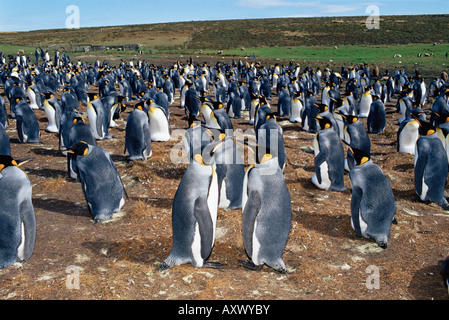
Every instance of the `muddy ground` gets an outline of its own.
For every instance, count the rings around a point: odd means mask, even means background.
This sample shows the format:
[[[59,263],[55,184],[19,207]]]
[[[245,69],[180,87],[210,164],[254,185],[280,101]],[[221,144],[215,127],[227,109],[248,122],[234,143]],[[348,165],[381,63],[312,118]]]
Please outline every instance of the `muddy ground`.
[[[419,203],[414,188],[413,155],[396,153],[397,115],[394,100],[386,105],[388,122],[385,133],[370,136],[372,143],[373,161],[378,164],[391,182],[397,204],[397,225],[392,225],[390,245],[384,251],[370,240],[357,238],[350,224],[351,190],[342,193],[319,190],[309,181],[314,174],[313,134],[301,131],[300,126],[279,118],[284,131],[288,162],[284,174],[292,199],[292,227],[283,257],[290,274],[280,274],[267,267],[258,272],[247,270],[239,265],[238,260],[246,259],[241,232],[241,210],[218,210],[217,239],[210,260],[226,264],[222,269],[196,269],[191,265],[178,266],[162,273],[155,271],[169,253],[171,246],[171,205],[177,187],[186,168],[186,164],[173,164],[170,158],[171,149],[181,141],[179,135],[168,142],[153,144],[153,156],[144,163],[128,163],[124,148],[124,131],[128,109],[117,122],[118,126],[110,131],[114,139],[97,143],[110,153],[123,179],[129,198],[122,211],[111,222],[94,224],[86,205],[80,184],[68,178],[66,172],[66,158],[58,149],[58,136],[44,131],[48,121],[43,110],[36,111],[42,129],[41,144],[22,144],[18,142],[15,121],[11,120],[7,131],[10,136],[13,156],[17,158],[34,157],[34,161],[22,166],[33,184],[33,200],[37,221],[37,236],[34,254],[29,261],[0,270],[0,299],[9,300],[433,300],[448,300],[440,273],[442,259],[449,255],[449,214],[436,205]],[[171,109],[171,130],[186,129],[187,123],[177,98]],[[235,127],[244,130],[250,127],[245,113],[245,119],[232,120]],[[370,287],[371,279],[377,269],[379,277],[378,286]],[[277,99],[275,95],[270,103],[274,109]],[[349,178],[346,173],[345,184],[349,187]],[[79,282],[72,281],[77,275]]]

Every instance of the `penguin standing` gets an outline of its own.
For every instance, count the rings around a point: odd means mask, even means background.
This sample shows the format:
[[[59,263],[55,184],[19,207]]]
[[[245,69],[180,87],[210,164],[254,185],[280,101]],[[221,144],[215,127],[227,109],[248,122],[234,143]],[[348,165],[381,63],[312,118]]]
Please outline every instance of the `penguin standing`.
[[[82,117],[78,116],[72,120],[72,125],[68,133],[66,151],[72,146],[80,142],[84,142],[90,145],[97,146],[97,141],[93,135],[90,127],[85,121]],[[78,172],[76,166],[76,156],[72,153],[66,152],[67,156],[67,173],[70,178],[77,180],[78,178]]]
[[[89,121],[89,124],[91,128],[93,136],[98,140],[102,140],[105,139],[105,134],[107,130],[104,126],[105,122],[105,116],[106,118],[104,107],[98,95],[94,93],[88,93],[89,100],[87,106],[87,113]]]
[[[292,100],[291,107],[291,116],[289,120],[292,123],[301,123],[301,117],[303,110],[303,104],[301,100],[301,95],[302,95],[300,91],[296,91],[293,96],[291,100]]]
[[[213,150],[214,160],[218,180],[219,196],[219,203],[218,207],[228,210],[240,209],[242,202],[242,196],[243,182],[245,171],[242,152],[238,148],[231,135],[222,134],[223,139],[215,145]]]
[[[290,118],[292,114],[292,101],[289,90],[285,87],[282,87],[279,93],[278,106],[277,112],[280,118],[281,117],[288,117]]]
[[[34,209],[32,202],[32,186],[28,176],[18,167],[26,162],[15,161],[11,156],[5,155],[0,155],[0,187],[4,192],[0,192],[0,269],[5,268],[17,262],[25,261],[29,260],[33,253],[35,244],[36,234],[36,219]]]
[[[38,89],[36,85],[33,81],[31,81],[28,83],[27,90],[27,94],[30,101],[30,107],[35,110],[36,109],[40,109],[42,104],[41,94]]]
[[[25,101],[20,98],[17,98],[17,103],[15,107],[16,121],[16,125],[18,136],[19,141],[22,143],[40,143],[40,129],[38,120],[34,112]]]
[[[0,122],[0,155],[11,155],[11,148],[9,135],[8,135],[4,126]]]
[[[437,204],[445,210],[449,210],[449,205],[445,197],[445,187],[449,169],[447,155],[442,143],[437,134],[434,126],[428,122],[419,121],[419,131],[420,137],[416,144],[414,167],[415,185],[415,190],[421,201],[430,201]]]
[[[249,107],[249,123],[250,125],[254,125],[255,117],[256,115],[256,111],[260,102],[259,100],[259,96],[255,94],[251,94],[251,101]]]
[[[369,114],[367,120],[367,133],[378,134],[384,132],[386,125],[386,115],[385,106],[378,95],[373,95],[373,101],[371,105]]]
[[[373,101],[372,95],[371,92],[371,87],[366,87],[359,102],[358,108],[359,112],[358,116],[360,117],[358,118],[367,118],[370,112],[370,108]]]
[[[283,133],[281,126],[276,122],[276,116],[271,113],[267,114],[265,123],[258,129],[257,142],[257,152],[256,157],[261,160],[264,155],[269,153],[277,159],[279,163],[279,167],[283,170],[285,169],[287,158]]]
[[[213,113],[214,109],[214,107],[211,101],[206,97],[202,97],[201,100],[201,111],[202,117],[206,127],[213,129],[219,129],[220,127],[216,118]]]
[[[9,123],[8,118],[8,116],[5,104],[5,100],[0,95],[0,124],[2,124],[6,130],[6,127],[7,129]]]
[[[315,166],[315,173],[312,178],[312,181],[318,188],[329,191],[345,191],[348,189],[344,186],[345,160],[344,150],[339,137],[336,131],[332,129],[332,124],[329,120],[318,115],[317,118],[321,128],[316,134],[314,140],[314,150],[315,158],[314,162]]]
[[[156,104],[151,98],[149,103],[149,109],[148,113],[149,121],[149,125],[151,140],[155,142],[162,142],[169,141],[171,133],[170,132],[170,124],[169,120],[168,115],[164,109]]]
[[[348,152],[352,153],[355,160],[355,165],[349,173],[352,191],[351,204],[351,226],[359,237],[374,239],[380,248],[386,249],[390,236],[391,225],[396,222],[394,217],[396,212],[396,205],[394,195],[389,181],[385,176],[379,166],[373,163],[369,154],[359,149],[350,147]]]
[[[302,117],[301,121],[302,127],[304,131],[312,133],[316,133],[319,129],[318,124],[315,119],[319,112],[318,108],[314,105],[318,103],[315,97],[311,91],[307,91],[306,95]]]
[[[144,161],[152,155],[151,142],[151,135],[148,116],[143,110],[141,106],[136,106],[133,112],[128,116],[125,129],[125,153],[127,150],[129,155],[128,159],[131,161],[140,160]]]
[[[210,114],[211,120],[211,122],[216,123],[214,122],[218,123],[219,129],[220,130],[224,132],[227,130],[231,130],[233,129],[233,125],[231,120],[223,105],[220,101],[214,101],[213,104],[214,109],[212,113]]]
[[[397,134],[397,151],[400,153],[415,154],[416,148],[416,143],[419,138],[419,120],[413,117],[408,117],[402,121],[399,127]]]
[[[356,116],[344,115],[343,116],[345,120],[344,140],[350,147],[362,150],[369,155],[371,154],[371,142],[368,134],[362,123]],[[348,172],[352,169],[355,164],[355,160],[352,152],[347,152],[347,155],[345,163],[345,168]]]
[[[281,273],[289,273],[282,258],[282,255],[285,248],[291,227],[292,215],[291,198],[282,171],[279,167],[277,158],[267,154],[258,162],[247,170],[244,180],[242,203],[242,232],[244,243],[245,251],[251,261],[239,261],[244,267],[255,270],[260,270],[265,264],[277,271]]]
[[[436,129],[437,134],[441,141],[446,152],[449,162],[449,114],[443,114],[438,114],[438,119]]]
[[[219,264],[207,261],[212,251],[215,240],[218,204],[218,185],[217,174],[211,165],[204,163],[201,155],[196,153],[193,160],[184,174],[179,185],[174,198],[172,208],[172,221],[173,241],[171,251],[169,255],[158,269],[158,271],[163,271],[178,265],[189,263],[198,268],[205,267],[219,267]]]
[[[236,88],[235,90],[230,91],[228,95],[227,106],[227,112],[230,118],[233,118],[238,119],[242,118],[241,114],[242,106],[242,100],[239,93]]]
[[[106,221],[112,218],[113,214],[119,212],[125,203],[125,191],[118,171],[108,152],[101,147],[90,145],[85,142],[80,142],[71,146],[68,152],[73,153],[76,157],[75,161],[78,174],[78,179],[81,183],[82,187],[89,210],[93,217],[95,223]]]
[[[52,133],[59,133],[61,122],[62,111],[59,103],[53,93],[44,93],[45,99],[43,103],[43,107],[48,119],[48,124],[45,131]]]

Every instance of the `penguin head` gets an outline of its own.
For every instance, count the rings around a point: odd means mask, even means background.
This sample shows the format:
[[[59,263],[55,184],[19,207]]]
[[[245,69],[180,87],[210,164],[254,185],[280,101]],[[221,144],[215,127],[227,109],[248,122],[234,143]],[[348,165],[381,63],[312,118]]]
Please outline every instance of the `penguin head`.
[[[358,117],[353,115],[349,115],[341,114],[341,115],[345,120],[348,126],[349,125],[356,123],[358,121]]]
[[[22,98],[24,97],[17,97],[14,99],[16,104],[17,104],[24,99]]]
[[[421,120],[418,119],[419,125],[419,132],[420,136],[429,136],[435,133],[436,131],[434,125],[429,122],[428,122]]]
[[[442,124],[447,123],[449,122],[449,113],[443,112],[438,113],[434,112],[435,117],[436,115],[436,120],[438,125]]]
[[[328,106],[325,104],[315,104],[313,105],[319,109],[319,113],[322,113],[329,110]]]
[[[75,124],[80,121],[82,122],[86,122],[85,121],[82,117],[77,116],[79,117],[75,117],[73,120],[73,124]]]
[[[67,152],[73,154],[77,156],[86,156],[89,150],[89,146],[86,142],[82,141],[73,145],[68,148]]]
[[[134,109],[139,109],[137,110],[143,111],[145,102],[143,101],[142,101],[138,103],[134,106]]]
[[[12,167],[13,166],[18,167],[34,159],[32,158],[28,158],[21,160],[15,160],[9,155],[0,155],[0,172],[1,174],[2,170],[8,167]]]
[[[266,117],[266,121],[269,121],[270,119],[274,119],[275,122],[276,120],[276,115],[273,113],[267,113]]]
[[[54,96],[54,94],[50,92],[45,93],[41,94],[43,95],[45,100],[48,100],[53,98]]]
[[[89,101],[93,101],[97,99],[98,99],[98,94],[94,93],[84,93],[88,96],[89,100]]]
[[[202,154],[201,153],[197,153],[195,154],[194,154],[193,158],[196,163],[202,166],[212,166],[203,160],[205,160]],[[213,161],[213,155],[211,151],[210,159],[208,160]]]
[[[214,101],[213,104],[214,109],[221,109],[223,108],[223,104],[222,102],[217,100],[218,101]]]
[[[0,172],[4,169],[11,166],[18,166],[17,162],[10,156],[8,155],[0,155]]]
[[[348,147],[348,151],[351,152],[356,162],[356,166],[358,166],[362,165],[371,160],[371,155],[368,153],[360,149],[353,147],[350,146],[346,141],[342,140],[344,144],[346,144]]]
[[[259,101],[261,106],[266,105],[267,105],[267,101],[265,96],[260,95],[259,97]]]
[[[323,130],[328,129],[332,127],[332,124],[328,118],[317,115],[316,120],[320,126],[321,129]]]

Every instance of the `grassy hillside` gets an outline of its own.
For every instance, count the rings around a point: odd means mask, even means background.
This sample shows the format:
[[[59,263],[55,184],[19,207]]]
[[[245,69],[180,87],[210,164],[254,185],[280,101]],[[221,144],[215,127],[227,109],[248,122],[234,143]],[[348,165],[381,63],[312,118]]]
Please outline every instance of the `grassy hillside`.
[[[368,45],[373,45],[444,42],[449,39],[449,15],[422,15],[418,16],[382,16],[379,30],[367,30],[365,23],[366,17],[310,18],[290,18],[268,19],[184,22],[113,27],[83,28],[75,30],[63,29],[10,33],[0,33],[0,44],[4,45],[35,46],[52,46],[56,45],[69,48],[70,44],[83,43],[112,45],[121,44],[140,43],[143,48],[164,49],[227,49],[245,47],[270,47],[301,46]]]
[[[219,50],[226,56],[242,58],[249,57],[254,52],[258,58],[271,59],[304,61],[320,65],[358,64],[363,62],[377,64],[392,68],[397,67],[420,68],[436,74],[446,67],[447,61],[445,54],[449,49],[449,15],[422,15],[418,16],[381,16],[380,29],[367,30],[365,23],[366,17],[293,18],[213,21],[199,21],[111,27],[85,28],[74,30],[64,29],[9,33],[0,33],[0,52],[13,53],[23,49],[29,56],[34,56],[34,48],[38,46],[49,49],[64,48],[72,57],[85,56],[78,45],[85,44],[113,46],[117,45],[138,44],[146,55],[142,58],[150,58],[147,51],[152,50],[153,54],[151,58],[168,55],[201,55],[216,56]],[[135,57],[136,51],[127,52],[111,50],[91,54],[124,58]],[[417,58],[419,53],[430,53],[432,57]],[[393,58],[395,53],[401,54],[403,58]]]

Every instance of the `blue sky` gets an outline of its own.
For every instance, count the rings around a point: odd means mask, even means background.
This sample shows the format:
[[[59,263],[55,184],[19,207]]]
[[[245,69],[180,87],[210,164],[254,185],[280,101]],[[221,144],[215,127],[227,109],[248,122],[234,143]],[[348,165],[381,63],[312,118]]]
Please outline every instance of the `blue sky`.
[[[381,15],[448,14],[449,12],[447,0],[414,0],[386,1],[380,0],[375,2],[350,0],[329,1],[331,0],[317,1],[307,0],[303,1],[291,0],[180,0],[109,0],[35,1],[23,1],[0,0],[0,31],[22,31],[61,28],[66,28],[66,21],[70,14],[66,12],[66,8],[71,5],[76,5],[79,9],[80,28],[87,27],[140,24],[200,20],[252,19],[259,18],[299,17],[352,16],[369,16],[366,10],[369,5],[376,5],[379,9]]]

